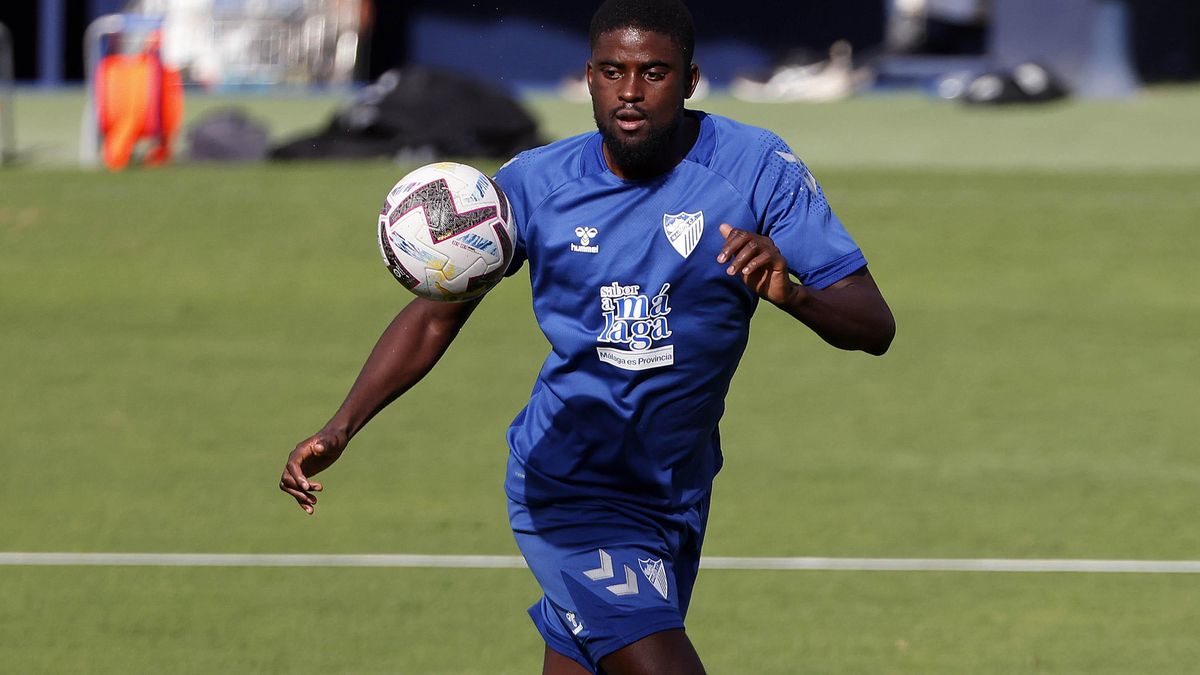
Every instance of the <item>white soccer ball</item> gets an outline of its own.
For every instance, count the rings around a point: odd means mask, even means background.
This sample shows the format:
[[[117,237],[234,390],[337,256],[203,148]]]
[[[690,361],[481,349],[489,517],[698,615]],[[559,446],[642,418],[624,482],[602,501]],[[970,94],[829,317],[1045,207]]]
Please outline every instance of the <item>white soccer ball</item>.
[[[501,280],[513,256],[514,231],[508,201],[497,184],[484,174],[469,166],[449,161],[423,166],[401,178],[388,194],[378,220],[378,243],[386,265],[399,282],[418,296],[439,301],[461,302],[481,297]]]

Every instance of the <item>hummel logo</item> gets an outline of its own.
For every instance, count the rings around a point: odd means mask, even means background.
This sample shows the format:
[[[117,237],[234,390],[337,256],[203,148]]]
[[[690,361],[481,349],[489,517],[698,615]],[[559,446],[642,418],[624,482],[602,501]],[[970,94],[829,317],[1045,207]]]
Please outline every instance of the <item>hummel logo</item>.
[[[578,621],[577,616],[572,612],[567,611],[565,615],[565,618],[572,627],[572,634],[577,635],[583,631],[584,627],[582,623]]]
[[[579,245],[572,243],[570,247],[573,252],[588,253],[594,254],[598,252],[598,245],[590,245],[593,238],[597,236],[598,230],[593,227],[576,227],[574,231],[575,235],[580,241]]]
[[[599,548],[600,567],[582,572],[592,581],[601,581],[610,579],[615,576],[611,557],[605,550]],[[623,565],[625,576],[625,583],[606,586],[606,589],[615,595],[620,596],[632,595],[639,593],[637,577],[631,568],[627,565]]]

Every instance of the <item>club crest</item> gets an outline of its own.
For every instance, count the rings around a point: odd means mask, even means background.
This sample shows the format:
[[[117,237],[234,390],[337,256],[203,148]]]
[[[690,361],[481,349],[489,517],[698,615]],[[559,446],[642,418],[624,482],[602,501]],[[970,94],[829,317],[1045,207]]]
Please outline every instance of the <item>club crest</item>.
[[[699,241],[703,231],[704,224],[703,211],[694,213],[683,212],[676,214],[663,214],[663,227],[666,235],[673,248],[682,256],[686,258],[692,253]]]
[[[643,559],[639,558],[638,563],[644,575],[664,599],[668,599],[668,583],[662,559]]]

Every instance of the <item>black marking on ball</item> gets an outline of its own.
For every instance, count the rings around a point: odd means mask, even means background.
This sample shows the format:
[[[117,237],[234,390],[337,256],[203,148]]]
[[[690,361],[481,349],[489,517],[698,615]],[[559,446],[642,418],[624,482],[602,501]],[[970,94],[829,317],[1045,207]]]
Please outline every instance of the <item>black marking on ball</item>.
[[[414,191],[399,204],[393,212],[392,223],[407,213],[419,207],[424,209],[425,217],[432,239],[435,244],[451,238],[497,217],[497,208],[492,205],[469,211],[459,211],[455,203],[454,196],[444,179],[439,179],[422,186]]]
[[[507,265],[499,266],[494,270],[468,280],[467,291],[471,292],[481,289],[489,289],[501,281],[507,270]],[[502,223],[494,223],[493,228],[496,235],[496,239],[500,244],[502,251],[502,259],[511,261],[513,250],[512,242]]]
[[[511,224],[509,218],[509,204],[506,196],[501,188],[490,176],[488,179],[492,185],[497,195],[500,207],[500,213],[499,217],[507,224]]]
[[[388,237],[387,224],[381,220],[380,225],[380,247],[385,259],[386,264],[393,275],[402,285],[411,290],[419,286],[421,282],[410,274],[401,264],[392,250]]]

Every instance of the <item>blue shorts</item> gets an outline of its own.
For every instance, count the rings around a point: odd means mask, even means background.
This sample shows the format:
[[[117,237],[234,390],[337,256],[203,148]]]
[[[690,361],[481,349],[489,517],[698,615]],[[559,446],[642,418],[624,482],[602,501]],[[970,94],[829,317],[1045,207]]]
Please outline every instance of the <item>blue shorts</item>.
[[[664,512],[639,506],[603,500],[583,500],[558,504],[530,506],[509,500],[509,515],[516,542],[545,595],[528,610],[548,646],[596,673],[601,658],[648,635],[665,630],[682,628],[698,570],[710,499],[706,498],[680,512]]]

